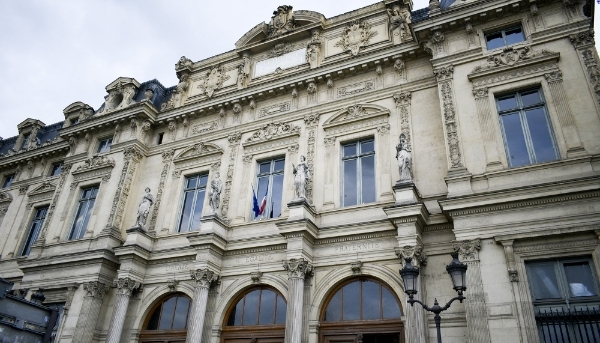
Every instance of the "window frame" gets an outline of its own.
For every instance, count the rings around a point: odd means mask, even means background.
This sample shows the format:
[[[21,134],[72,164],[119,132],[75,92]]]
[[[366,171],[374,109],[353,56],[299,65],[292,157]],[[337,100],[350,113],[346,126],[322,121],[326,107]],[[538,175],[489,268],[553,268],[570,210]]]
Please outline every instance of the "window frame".
[[[182,193],[180,203],[177,220],[177,223],[175,227],[177,233],[192,232],[197,230],[189,229],[185,231],[181,231],[182,218],[185,202],[186,191],[192,190],[187,188],[188,180],[194,178],[198,178],[199,181],[202,176],[206,176],[207,180],[206,184],[202,187],[198,188],[197,185],[194,189],[194,195],[191,207],[192,209],[196,206],[198,195],[199,190],[204,190],[204,197],[202,200],[202,208],[201,217],[203,216],[204,208],[208,190],[209,184],[209,172],[207,171],[197,173],[183,176]],[[193,217],[191,217],[189,222],[188,227],[193,223]]]
[[[510,92],[505,92],[494,94],[494,99],[503,141],[507,161],[509,168],[515,168],[544,163],[552,162],[560,160],[560,154],[550,114],[547,106],[547,102],[542,87],[538,85],[539,86],[522,89]],[[538,162],[536,157],[528,121],[526,117],[526,111],[530,110],[540,108],[543,110],[547,124],[548,133],[552,142],[552,147],[554,151],[555,159],[551,161]],[[516,166],[512,165],[506,132],[502,118],[502,116],[513,114],[518,113],[522,131],[529,159],[529,163]],[[532,105],[524,106],[522,100],[522,94],[536,91],[539,94],[541,102]],[[514,96],[517,107],[511,109],[505,110],[500,109],[499,101],[509,98]]]
[[[178,293],[170,294],[165,297],[160,298],[148,312],[144,320],[143,325],[141,331],[147,333],[158,333],[156,334],[167,332],[184,332],[188,330],[188,326],[190,318],[190,314],[193,303],[192,298],[186,294],[181,292],[176,292]],[[158,320],[158,325],[160,325],[160,321],[162,316],[162,306],[170,299],[176,297],[187,298],[189,302],[188,307],[185,324],[185,327],[182,329],[147,329],[150,322],[155,311],[160,308],[160,312]],[[173,319],[176,314],[176,307],[174,309],[173,317],[171,321],[171,328],[173,324]],[[176,306],[178,302],[176,299]]]
[[[260,178],[268,176],[268,184],[270,187],[271,192],[267,192],[267,204],[265,208],[265,213],[269,213],[272,209],[272,203],[273,195],[272,188],[274,176],[282,175],[282,187],[280,216],[272,218],[261,216],[255,217],[254,212],[251,205],[250,213],[251,211],[251,221],[259,220],[263,219],[264,220],[280,218],[283,213],[283,205],[285,181],[285,168],[286,156],[275,156],[269,158],[258,160],[256,162],[256,169],[254,187],[255,194],[259,205],[262,200],[261,194],[258,194],[259,190],[258,190]],[[266,162],[270,162],[270,167],[269,172],[263,173],[260,172],[260,166]],[[279,161],[283,161],[283,169],[280,171],[274,171],[275,163]]]
[[[24,238],[25,238],[23,242],[19,251],[19,256],[28,256],[31,250],[32,245],[36,242],[43,226],[49,210],[49,205],[45,205],[34,208],[31,218],[28,225],[28,229]],[[38,219],[38,213],[40,210],[44,210],[43,217]],[[34,224],[39,223],[40,225],[36,227],[34,232]],[[36,237],[33,239],[34,235]]]
[[[60,162],[56,162],[52,163],[50,168],[48,176],[51,177],[56,177],[61,175],[62,173],[62,168],[64,164],[64,161],[58,161]],[[60,169],[59,173],[54,175],[55,174],[53,174],[56,167],[59,167]]]
[[[258,300],[257,322],[260,322],[260,312],[262,293],[263,290],[273,291],[276,294],[273,318],[275,323],[277,320],[277,307],[279,304],[278,300],[280,297],[284,301],[286,308],[285,315],[287,321],[287,299],[283,295],[283,294],[273,287],[268,285],[261,285],[259,286],[247,288],[236,297],[234,299],[227,310],[222,323],[222,328],[243,328],[262,327],[267,328],[275,326],[285,326],[285,322],[281,324],[275,324],[237,325],[229,325],[229,320],[238,303],[241,301],[245,301],[245,297],[253,291],[260,290],[260,294]],[[245,304],[242,304],[242,324],[244,314]]]
[[[10,187],[14,181],[16,177],[16,173],[9,173],[11,174],[6,174],[3,176],[2,189],[5,189]]]
[[[96,200],[98,199],[98,195],[100,186],[101,185],[98,184],[94,185],[90,185],[80,189],[80,195],[76,205],[75,210],[73,214],[70,227],[67,236],[67,240],[69,241],[81,239],[83,238],[87,230],[87,226],[89,223],[81,229],[85,229],[83,235],[78,238],[73,238],[73,234],[77,217],[82,201],[85,200],[86,206],[84,214],[84,217],[87,216],[89,210],[89,204],[90,200],[94,199],[94,208],[96,205]],[[84,195],[86,190],[91,190],[95,188],[96,190],[95,195],[90,198],[82,199],[83,195]],[[90,218],[93,214],[93,208],[91,209]]]
[[[495,51],[501,49],[521,43],[526,42],[527,40],[525,33],[524,27],[520,21],[514,25],[505,26],[499,29],[495,29],[487,32],[484,31],[483,38],[487,51]],[[506,40],[506,31],[512,30],[520,27],[523,38],[523,40],[515,43],[508,44]],[[502,46],[490,49],[488,45],[488,36],[499,33],[503,36],[502,37],[504,43]]]
[[[340,207],[343,208],[375,203],[378,201],[377,196],[377,181],[375,176],[373,185],[375,192],[375,200],[372,202],[363,202],[362,181],[362,159],[374,155],[373,162],[374,175],[376,175],[377,165],[376,142],[375,137],[365,137],[340,143],[340,178],[341,182],[340,193]],[[345,186],[345,166],[344,161],[350,160],[355,159],[357,160],[357,200],[356,204],[350,205],[344,205]],[[361,147],[361,143],[365,143],[370,141],[373,141],[373,151],[369,153],[362,153],[362,151],[356,155],[350,156],[344,156],[344,146],[357,145],[357,153]]]
[[[100,154],[105,153],[109,153],[111,150],[113,139],[115,137],[111,136],[110,137],[106,137],[104,138],[98,139],[98,144],[96,149],[96,153]],[[110,141],[107,149],[105,150],[101,151],[102,147],[102,143],[106,141]]]

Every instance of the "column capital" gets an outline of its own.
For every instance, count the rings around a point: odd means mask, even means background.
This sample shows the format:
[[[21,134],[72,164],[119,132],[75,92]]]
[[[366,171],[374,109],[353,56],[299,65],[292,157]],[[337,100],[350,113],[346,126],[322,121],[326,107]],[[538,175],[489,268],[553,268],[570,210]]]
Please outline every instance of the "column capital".
[[[440,67],[434,70],[433,72],[438,82],[449,80],[453,78],[453,65],[450,65],[446,66]]]
[[[103,299],[104,295],[109,289],[110,286],[99,281],[90,281],[92,282],[87,282],[83,283],[83,288],[85,292],[86,290],[86,296],[101,299]]]
[[[481,248],[481,241],[478,237],[477,239],[460,241],[452,241],[454,251],[458,251],[461,261],[474,261],[479,259],[478,252]]]
[[[216,273],[208,269],[199,269],[190,272],[192,278],[196,283],[196,287],[205,288],[209,288],[215,284],[219,283],[219,275]]]
[[[288,278],[297,278],[304,279],[313,275],[313,268],[312,264],[303,258],[297,259],[283,260],[283,267],[288,273]]]
[[[562,72],[559,70],[544,74],[545,77],[548,83],[558,82],[562,82]]]
[[[404,246],[395,248],[395,252],[397,256],[401,261],[402,265],[404,266],[406,258],[412,258],[413,263],[415,263],[416,267],[419,267],[427,265],[427,258],[428,258],[427,254],[423,252],[423,246],[419,244],[414,246],[408,245]]]
[[[571,41],[575,48],[577,48],[589,46],[594,46],[594,33],[593,29],[589,29],[591,30],[580,32],[576,34],[571,34],[569,37]]]
[[[487,87],[482,87],[478,88],[474,88],[472,92],[473,92],[474,97],[477,99],[487,99],[489,94],[488,89]]]
[[[396,107],[399,107],[406,106],[410,105],[412,96],[410,91],[402,91],[404,92],[395,93],[393,94],[393,98],[395,102]]]
[[[131,279],[131,278],[127,277],[125,278],[118,278],[118,279],[114,281],[114,285],[117,289],[117,294],[122,295],[131,296],[133,292],[134,292],[141,289],[142,285],[141,283]]]

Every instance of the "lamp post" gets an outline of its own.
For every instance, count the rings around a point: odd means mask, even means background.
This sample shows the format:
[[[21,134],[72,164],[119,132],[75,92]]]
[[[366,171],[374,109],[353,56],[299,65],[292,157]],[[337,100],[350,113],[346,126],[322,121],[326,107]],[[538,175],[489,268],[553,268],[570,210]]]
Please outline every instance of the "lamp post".
[[[458,253],[455,252],[450,255],[454,258],[446,268],[446,269],[450,276],[453,283],[453,288],[457,291],[458,296],[452,299],[443,307],[441,307],[436,298],[434,301],[434,305],[430,307],[418,300],[414,299],[414,295],[417,294],[417,279],[419,275],[419,268],[412,265],[412,258],[405,258],[406,263],[404,267],[400,270],[400,274],[403,280],[405,293],[409,296],[408,302],[413,306],[415,302],[420,304],[425,310],[435,314],[434,318],[437,332],[437,342],[442,343],[441,338],[440,326],[441,320],[440,313],[448,309],[453,301],[458,300],[462,303],[465,298],[462,293],[466,290],[466,274],[467,266],[458,260]]]

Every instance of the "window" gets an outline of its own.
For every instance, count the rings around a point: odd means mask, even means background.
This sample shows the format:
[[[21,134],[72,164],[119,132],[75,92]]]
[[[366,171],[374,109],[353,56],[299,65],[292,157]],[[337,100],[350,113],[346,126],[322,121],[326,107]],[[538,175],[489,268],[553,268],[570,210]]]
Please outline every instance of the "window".
[[[100,153],[102,153],[110,151],[110,149],[112,142],[112,137],[110,138],[100,140],[97,152]]]
[[[146,326],[146,330],[183,330],[187,328],[188,317],[190,305],[190,299],[184,295],[176,295],[168,298],[161,303],[155,308],[150,317]]]
[[[76,118],[72,118],[70,121],[70,124],[73,125],[78,124],[79,120],[79,117],[74,117]]]
[[[253,199],[253,219],[272,218],[277,218],[281,216],[282,208],[282,197],[284,173],[285,159],[281,158],[258,163],[257,182],[256,194]]]
[[[162,132],[158,134],[158,139],[157,144],[159,145],[163,143],[164,133],[165,132]]]
[[[208,174],[201,174],[185,178],[185,186],[182,203],[181,213],[179,221],[178,230],[180,232],[185,232],[199,229],[202,213],[208,177]]]
[[[35,210],[35,214],[30,225],[24,245],[21,252],[21,256],[25,256],[30,253],[31,247],[38,237],[45,220],[48,209],[48,205],[44,207],[38,208]]]
[[[525,41],[524,33],[521,26],[511,27],[513,28],[506,29],[491,33],[485,34],[487,49],[491,50],[502,47]]]
[[[558,159],[557,151],[550,123],[541,90],[535,89],[502,96],[496,99],[507,154],[510,167],[516,167],[524,165],[553,161]]]
[[[53,164],[51,169],[50,176],[57,176],[61,174],[62,170],[63,163],[62,162],[58,162]]]
[[[342,149],[343,181],[342,198],[343,206],[350,206],[360,204],[368,203],[376,201],[375,183],[375,159],[374,140],[370,139],[343,145]]]
[[[29,133],[24,135],[23,140],[21,144],[20,150],[25,149],[27,148],[29,141],[30,135]]]
[[[83,237],[86,231],[87,226],[92,213],[99,186],[96,186],[82,189],[82,191],[78,206],[72,226],[71,231],[69,236],[69,240],[79,239]]]
[[[285,324],[286,318],[287,305],[285,299],[278,293],[273,290],[266,288],[258,288],[250,291],[243,296],[232,309],[228,317],[227,326],[247,326],[264,325]]]
[[[4,179],[2,188],[6,188],[10,187],[10,186],[14,180],[15,176],[15,174],[8,174],[10,175],[6,175]]]

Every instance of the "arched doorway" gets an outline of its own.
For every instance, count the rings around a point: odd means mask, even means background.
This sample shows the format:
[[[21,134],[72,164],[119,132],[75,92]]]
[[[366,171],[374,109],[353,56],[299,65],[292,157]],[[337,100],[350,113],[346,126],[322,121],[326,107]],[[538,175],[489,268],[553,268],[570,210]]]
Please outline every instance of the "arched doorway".
[[[319,333],[320,337],[320,343],[404,343],[404,328],[401,319],[402,313],[399,300],[389,288],[378,280],[366,278],[352,279],[341,284],[333,290],[327,299],[321,313]]]
[[[274,289],[266,286],[262,286],[249,289],[238,297],[228,311],[222,329],[222,343],[280,343],[284,341],[287,304],[282,295]]]
[[[187,332],[189,312],[191,305],[191,300],[186,294],[179,293],[168,296],[162,299],[150,310],[149,315],[144,322],[140,337],[140,342],[165,343],[185,343]]]

